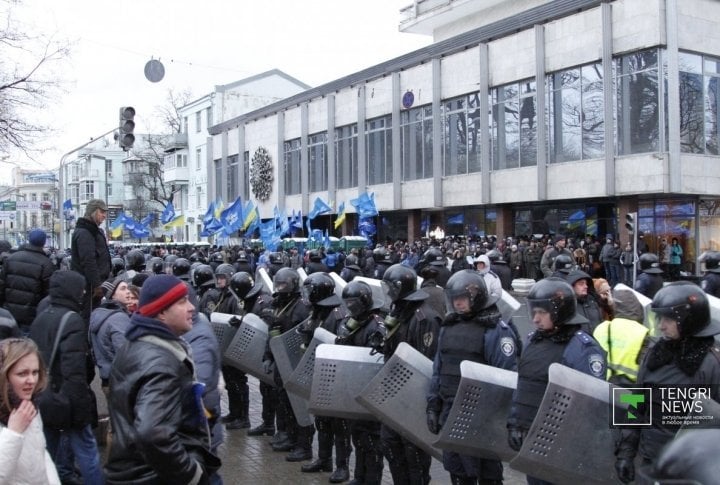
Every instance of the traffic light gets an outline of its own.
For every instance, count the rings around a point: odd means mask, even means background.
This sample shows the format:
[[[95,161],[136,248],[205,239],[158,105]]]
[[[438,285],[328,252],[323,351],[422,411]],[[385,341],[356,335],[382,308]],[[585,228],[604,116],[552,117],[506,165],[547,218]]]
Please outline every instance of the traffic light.
[[[121,107],[119,113],[119,124],[118,141],[121,149],[127,151],[132,148],[135,140],[134,131],[135,125],[134,118],[136,113],[134,107]]]
[[[629,233],[634,234],[635,230],[635,227],[636,213],[627,213],[625,217],[626,221],[625,226]]]

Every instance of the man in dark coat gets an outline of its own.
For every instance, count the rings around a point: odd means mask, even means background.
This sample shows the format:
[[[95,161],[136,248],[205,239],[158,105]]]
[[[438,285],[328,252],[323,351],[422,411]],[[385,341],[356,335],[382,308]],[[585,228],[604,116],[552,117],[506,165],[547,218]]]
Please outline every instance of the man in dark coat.
[[[46,239],[46,233],[38,228],[30,232],[27,244],[22,245],[19,250],[8,257],[0,272],[0,306],[4,306],[13,315],[23,335],[29,335],[30,326],[36,315],[36,309],[39,301],[48,294],[50,278],[55,269],[43,249]]]
[[[72,236],[71,249],[71,269],[83,275],[86,281],[86,291],[82,314],[87,321],[92,310],[99,305],[103,295],[102,283],[109,278],[112,268],[111,259],[107,244],[106,235],[99,226],[106,220],[108,207],[104,201],[99,199],[93,199],[88,202],[84,217],[79,218]]]
[[[51,276],[49,294],[50,305],[37,315],[31,326],[30,337],[36,342],[45,362],[49,362],[61,322],[65,314],[70,313],[60,338],[57,353],[48,373],[51,378],[53,390],[66,396],[69,401],[69,422],[63,424],[62,429],[55,429],[45,426],[45,432],[48,450],[56,463],[61,479],[69,477],[73,469],[72,463],[64,463],[63,459],[67,450],[62,450],[63,437],[68,438],[69,442],[85,483],[104,483],[97,445],[92,428],[97,419],[95,396],[89,384],[94,376],[88,374],[89,360],[88,340],[85,322],[79,314],[81,307],[85,285],[84,278],[76,272],[65,270],[58,270]],[[45,410],[41,404],[40,411],[44,416],[48,414],[55,415],[60,414],[61,410],[55,409]]]
[[[202,401],[203,385],[196,381],[196,368],[187,343],[180,337],[192,329],[194,308],[188,297],[188,286],[174,275],[155,275],[148,278],[141,289],[138,310],[133,314],[126,336],[128,342],[117,354],[111,369],[109,409],[113,431],[113,442],[105,469],[108,483],[127,484],[173,483],[194,484],[208,481],[210,475],[219,469],[220,461],[210,450],[208,423]]]

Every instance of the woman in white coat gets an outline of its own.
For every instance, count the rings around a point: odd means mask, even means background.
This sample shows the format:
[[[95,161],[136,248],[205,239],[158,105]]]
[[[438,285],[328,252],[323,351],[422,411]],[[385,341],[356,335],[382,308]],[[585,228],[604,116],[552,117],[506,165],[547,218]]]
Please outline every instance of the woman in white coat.
[[[32,400],[45,386],[47,381],[46,371],[40,358],[36,344],[30,339],[11,338],[0,341],[0,485],[10,484],[17,485],[38,485],[42,484],[59,485],[60,481],[54,465],[47,452],[41,417]]]

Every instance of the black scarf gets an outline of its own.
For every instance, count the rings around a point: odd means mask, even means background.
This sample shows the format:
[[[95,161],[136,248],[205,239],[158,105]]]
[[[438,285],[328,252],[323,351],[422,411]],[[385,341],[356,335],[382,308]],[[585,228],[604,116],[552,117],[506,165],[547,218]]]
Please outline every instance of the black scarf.
[[[697,372],[714,341],[714,337],[687,337],[679,340],[662,339],[655,344],[650,351],[647,360],[647,368],[652,371],[669,364],[675,364],[682,372],[688,376],[693,376]]]
[[[442,322],[442,326],[449,326],[464,321],[473,321],[482,326],[489,328],[494,328],[501,319],[501,315],[496,305],[494,304],[489,307],[484,309],[483,309],[476,313],[459,314],[455,313],[451,313],[446,316]]]
[[[575,333],[580,327],[576,325],[563,325],[550,330],[537,330],[531,335],[530,340],[532,342],[536,342],[547,339],[555,343],[566,343],[570,341]]]

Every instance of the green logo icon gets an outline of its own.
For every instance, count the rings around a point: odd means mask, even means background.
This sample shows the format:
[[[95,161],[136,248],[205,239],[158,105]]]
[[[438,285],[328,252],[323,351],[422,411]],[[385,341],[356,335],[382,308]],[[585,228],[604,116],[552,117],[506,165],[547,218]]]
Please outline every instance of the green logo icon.
[[[627,394],[620,395],[620,402],[630,405],[627,409],[627,420],[637,420],[637,416],[631,411],[638,409],[638,405],[645,402],[645,394],[638,394],[631,393]]]

